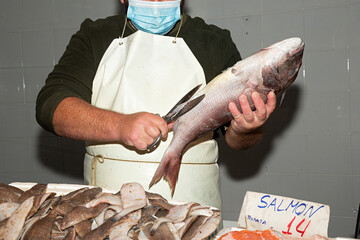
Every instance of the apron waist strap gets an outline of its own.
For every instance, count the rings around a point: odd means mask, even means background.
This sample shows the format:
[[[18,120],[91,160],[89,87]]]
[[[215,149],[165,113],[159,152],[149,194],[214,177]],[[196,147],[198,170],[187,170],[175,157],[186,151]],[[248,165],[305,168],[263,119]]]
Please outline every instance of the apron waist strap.
[[[91,154],[87,152],[86,154],[92,157],[91,166],[91,183],[89,183],[93,186],[96,186],[96,173],[97,163],[99,162],[100,164],[104,163],[105,160],[117,161],[122,162],[126,162],[131,163],[131,162],[135,163],[154,164],[159,164],[160,162],[151,161],[147,161],[129,160],[119,159],[115,158],[105,157],[102,155],[97,155]],[[181,163],[181,165],[211,165],[218,164],[215,162],[211,162],[213,163]]]
[[[108,157],[104,157],[103,155],[100,154],[100,155],[89,154],[91,153],[86,152],[86,154],[93,157],[93,161],[96,160],[98,160],[101,164],[102,162],[103,164],[104,160],[110,160],[124,162],[144,163],[154,163],[158,164],[161,162],[154,161],[150,161],[132,160],[127,160],[115,158]],[[218,164],[215,162],[203,162],[205,163],[199,162],[183,162],[180,164],[185,165],[209,165]]]

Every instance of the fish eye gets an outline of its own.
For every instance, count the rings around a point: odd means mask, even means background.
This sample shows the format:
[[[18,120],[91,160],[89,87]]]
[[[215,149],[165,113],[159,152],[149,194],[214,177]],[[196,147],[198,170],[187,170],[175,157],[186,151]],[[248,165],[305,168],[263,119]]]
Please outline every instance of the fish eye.
[[[297,67],[295,67],[291,69],[289,73],[289,77],[292,77],[297,71]]]

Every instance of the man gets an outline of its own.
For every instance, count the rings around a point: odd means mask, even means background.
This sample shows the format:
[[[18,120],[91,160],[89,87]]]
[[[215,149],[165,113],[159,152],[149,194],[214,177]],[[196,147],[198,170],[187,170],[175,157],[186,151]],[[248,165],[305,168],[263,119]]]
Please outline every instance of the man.
[[[60,136],[86,141],[86,153],[84,163],[84,177],[86,183],[116,190],[125,182],[138,182],[144,186],[146,190],[166,148],[172,137],[171,127],[162,118],[181,97],[196,85],[200,84],[204,85],[225,69],[233,65],[240,60],[240,55],[228,32],[212,25],[207,25],[201,18],[193,18],[181,12],[185,0],[164,0],[160,1],[142,0],[120,0],[127,8],[127,13],[95,21],[85,20],[80,29],[72,38],[64,54],[48,78],[37,99],[37,119],[40,125]],[[221,204],[218,186],[219,173],[217,164],[218,152],[216,143],[210,134],[194,142],[183,155],[178,181],[173,200],[182,201],[191,201],[220,208]],[[228,127],[225,136],[227,144],[233,149],[244,149],[253,145],[261,139],[263,125],[275,108],[276,99],[274,93],[269,93],[267,104],[263,102],[259,94],[255,92],[251,95],[257,110],[252,112],[245,96],[239,96],[242,114],[233,102],[229,103],[229,109],[234,118]],[[165,198],[170,198],[170,190],[166,182],[160,181],[149,191],[161,193]],[[146,151],[147,146],[151,145],[161,133],[162,139],[160,145],[150,152]]]

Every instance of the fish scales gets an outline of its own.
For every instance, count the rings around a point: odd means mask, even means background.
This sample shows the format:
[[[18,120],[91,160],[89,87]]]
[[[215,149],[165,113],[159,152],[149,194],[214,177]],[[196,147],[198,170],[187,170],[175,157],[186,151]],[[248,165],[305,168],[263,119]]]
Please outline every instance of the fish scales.
[[[228,106],[230,102],[234,102],[241,111],[240,104],[238,98],[241,94],[245,94],[252,110],[256,110],[254,104],[251,98],[251,94],[255,91],[259,93],[262,99],[266,102],[268,93],[272,91],[277,95],[283,93],[295,80],[302,63],[302,59],[304,48],[304,42],[299,38],[290,38],[274,44],[235,64],[216,77],[200,91],[193,96],[189,101],[201,95],[205,95],[202,101],[192,109],[181,116],[176,120],[173,126],[174,137],[166,150],[149,186],[152,186],[162,179],[168,182],[173,194],[174,194],[183,152],[188,144],[198,138],[216,129],[232,120],[232,116],[229,110]]]

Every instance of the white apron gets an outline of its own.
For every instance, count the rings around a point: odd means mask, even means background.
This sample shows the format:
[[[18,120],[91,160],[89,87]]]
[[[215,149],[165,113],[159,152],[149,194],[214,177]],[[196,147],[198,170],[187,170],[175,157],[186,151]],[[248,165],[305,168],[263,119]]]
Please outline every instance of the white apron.
[[[114,39],[105,53],[99,65],[93,84],[93,93],[91,103],[97,107],[127,114],[143,111],[165,115],[173,106],[183,96],[192,88],[201,83],[205,86],[205,77],[201,66],[183,39],[163,36],[138,31],[125,38]],[[219,189],[219,172],[217,163],[218,153],[217,144],[210,135],[200,139],[187,150],[183,156],[178,179],[173,199],[171,199],[171,193],[168,183],[162,179],[149,190],[148,186],[160,162],[164,152],[171,141],[173,133],[169,132],[167,140],[162,142],[153,152],[138,151],[133,148],[129,148],[120,144],[99,144],[87,143],[84,165],[84,177],[86,183],[117,191],[125,182],[137,182],[143,185],[146,191],[157,192],[169,200],[178,201],[191,201],[220,208],[221,204]]]

